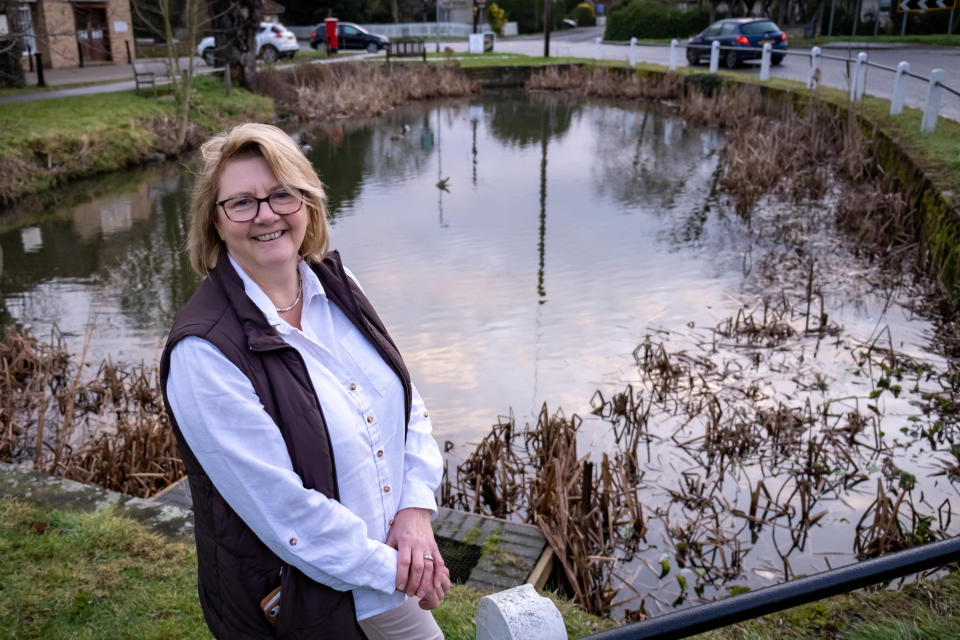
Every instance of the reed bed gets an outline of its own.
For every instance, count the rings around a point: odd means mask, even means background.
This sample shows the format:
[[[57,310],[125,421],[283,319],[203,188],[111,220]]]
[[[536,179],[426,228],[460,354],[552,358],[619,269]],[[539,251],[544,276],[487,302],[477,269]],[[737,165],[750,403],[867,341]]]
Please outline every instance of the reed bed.
[[[674,74],[640,75],[618,69],[574,67],[566,69],[551,66],[532,76],[526,85],[527,91],[551,91],[587,96],[656,100],[676,109],[689,124],[726,128],[725,166],[719,183],[739,214],[749,217],[764,196],[775,194],[797,204],[822,199],[832,187],[845,193],[833,206],[837,227],[855,242],[854,251],[896,266],[905,266],[922,272],[930,264],[915,208],[891,177],[882,170],[871,141],[863,133],[852,109],[845,121],[818,102],[801,105],[766,95],[760,86],[740,84],[726,85],[716,76],[700,74],[685,77]]]
[[[85,348],[78,360],[69,354],[60,335],[54,333],[46,343],[39,341],[26,330],[14,328],[6,333],[0,348],[0,460],[32,466],[34,470],[56,475],[136,496],[149,497],[183,476],[185,472],[176,447],[175,439],[165,414],[156,366],[121,367],[107,360],[100,364],[95,374],[86,378]]]
[[[479,86],[456,68],[433,65],[401,66],[385,66],[357,63],[322,65],[304,63],[291,69],[270,69],[259,75],[260,91],[274,98],[280,117],[297,119],[339,118],[380,115],[398,106],[412,101],[436,98],[469,96],[479,91]]]
[[[896,449],[883,434],[883,413],[875,404],[882,393],[897,397],[905,388],[925,389],[930,419],[954,392],[947,380],[926,365],[878,340],[867,344],[842,336],[841,328],[829,324],[830,332],[807,315],[808,300],[783,292],[722,320],[695,341],[695,348],[675,349],[651,333],[633,351],[640,380],[607,397],[598,390],[591,400],[592,413],[609,426],[614,443],[597,464],[577,448],[582,419],[542,408],[536,423],[519,429],[513,416],[502,419],[446,481],[443,492],[445,506],[534,523],[541,529],[559,559],[563,580],[576,600],[595,613],[608,614],[617,606],[631,619],[641,619],[656,609],[679,605],[692,595],[709,599],[725,592],[723,586],[745,580],[749,555],[762,539],[774,547],[781,580],[797,575],[790,560],[810,546],[809,537],[836,505],[855,493],[862,494],[879,468],[873,503],[855,513],[848,549],[861,560],[947,536],[953,518],[950,500],[932,506],[916,486],[916,477],[892,464]],[[864,398],[831,398],[828,382],[810,383],[812,372],[801,345],[827,340],[839,353],[847,353],[874,389]],[[662,582],[657,589],[641,593],[621,570],[637,559]],[[951,433],[942,475],[957,483],[960,444]],[[649,553],[659,541],[647,539],[655,530],[669,551],[656,566]],[[662,450],[681,453],[670,461],[674,472],[663,476]],[[775,377],[793,380],[791,388],[778,388],[770,382]],[[825,399],[817,403],[800,391],[814,389]]]

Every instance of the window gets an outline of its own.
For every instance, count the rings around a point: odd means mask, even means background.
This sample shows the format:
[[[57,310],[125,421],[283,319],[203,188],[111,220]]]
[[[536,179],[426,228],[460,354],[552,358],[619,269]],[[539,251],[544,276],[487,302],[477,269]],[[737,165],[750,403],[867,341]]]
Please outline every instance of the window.
[[[761,21],[744,24],[742,29],[744,34],[753,35],[757,35],[772,32],[778,32],[779,30],[776,24],[768,20],[766,21]]]
[[[21,42],[23,55],[28,55],[36,51],[35,33],[34,33],[31,10],[29,4],[20,4],[12,13],[12,35],[18,36]]]
[[[720,36],[721,35],[732,35],[737,33],[737,23],[732,22],[728,22],[723,24]]]
[[[713,37],[717,36],[720,32],[722,24],[714,24],[709,27],[703,34],[704,37]]]

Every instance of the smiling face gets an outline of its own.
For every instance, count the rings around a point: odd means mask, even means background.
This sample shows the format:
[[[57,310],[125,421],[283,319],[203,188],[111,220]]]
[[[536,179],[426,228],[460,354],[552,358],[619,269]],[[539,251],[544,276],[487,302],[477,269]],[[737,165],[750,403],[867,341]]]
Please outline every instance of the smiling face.
[[[308,211],[305,205],[295,213],[280,216],[274,213],[266,202],[261,202],[255,218],[245,222],[234,222],[227,217],[221,206],[217,206],[215,225],[218,234],[232,257],[257,282],[275,279],[278,274],[295,274],[300,249],[307,230]],[[265,197],[283,189],[266,162],[257,152],[234,157],[225,164],[219,178],[217,200],[221,201],[239,196]]]

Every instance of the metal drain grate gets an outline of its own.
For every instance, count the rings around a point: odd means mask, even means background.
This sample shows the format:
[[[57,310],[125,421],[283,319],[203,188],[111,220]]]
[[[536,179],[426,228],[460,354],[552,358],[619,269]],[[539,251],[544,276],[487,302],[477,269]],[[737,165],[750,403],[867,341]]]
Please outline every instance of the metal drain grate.
[[[451,538],[437,537],[436,540],[443,559],[450,572],[451,583],[462,584],[467,582],[473,569],[477,564],[482,554],[481,546],[460,542]]]

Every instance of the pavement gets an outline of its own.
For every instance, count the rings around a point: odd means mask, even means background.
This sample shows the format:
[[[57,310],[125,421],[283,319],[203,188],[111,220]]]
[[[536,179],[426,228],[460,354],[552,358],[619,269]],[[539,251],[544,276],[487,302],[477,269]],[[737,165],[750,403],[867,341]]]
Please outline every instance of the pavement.
[[[0,96],[0,104],[21,102],[133,90],[135,85],[131,64],[120,64],[88,64],[81,68],[44,69],[44,80],[50,90]],[[214,68],[210,67],[199,57],[194,57],[194,75],[222,72],[222,67]],[[317,64],[333,63],[368,57],[372,54],[354,54],[350,54],[327,59],[314,59]],[[28,87],[37,87],[37,72],[26,72],[25,79]],[[138,62],[166,64],[166,58],[138,58]],[[189,57],[181,57],[179,63],[181,68],[186,69],[189,62]],[[54,88],[61,85],[73,85],[95,83],[85,86],[60,89]],[[296,60],[292,62],[279,64],[280,68],[297,64],[303,60]],[[160,79],[157,84],[164,84],[166,80]],[[302,42],[301,49],[308,48]]]

